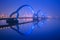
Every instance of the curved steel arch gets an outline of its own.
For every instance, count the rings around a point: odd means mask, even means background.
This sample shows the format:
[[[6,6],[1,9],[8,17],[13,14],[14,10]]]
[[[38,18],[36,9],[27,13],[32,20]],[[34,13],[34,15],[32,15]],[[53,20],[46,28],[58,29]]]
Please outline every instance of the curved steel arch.
[[[16,13],[17,14],[16,19],[17,21],[19,16],[19,11],[23,8],[27,6],[28,8],[29,6],[29,10],[30,8],[33,13],[33,18],[32,16],[33,20],[33,25],[31,29],[32,30],[28,30],[30,31],[26,33],[27,34],[30,34],[33,30],[35,27],[36,24],[39,28],[39,24],[38,26],[39,22],[38,12],[39,14],[40,10],[37,11],[37,13],[35,13],[33,8],[29,5],[23,5],[21,6],[14,12],[9,16],[11,17]],[[19,27],[17,23],[16,25],[17,29],[11,27],[12,29],[16,31],[20,34],[25,34],[25,33],[23,33],[19,31]],[[41,16],[44,16],[44,18],[42,17],[42,21],[43,19],[42,23],[44,23],[45,18],[45,15],[44,14]],[[40,15],[41,15],[41,14],[40,13]]]
[[[33,8],[29,5],[23,5],[21,6],[15,11],[10,15],[10,17],[16,13],[17,13],[19,17],[19,13],[18,12],[23,8],[27,6],[28,7],[32,10],[33,13],[35,13]]]

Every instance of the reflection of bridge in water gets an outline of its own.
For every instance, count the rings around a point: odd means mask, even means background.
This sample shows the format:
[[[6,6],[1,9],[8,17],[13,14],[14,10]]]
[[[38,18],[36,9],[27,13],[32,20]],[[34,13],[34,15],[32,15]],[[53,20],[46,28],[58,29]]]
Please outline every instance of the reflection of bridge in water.
[[[19,30],[19,25],[30,23],[33,23],[33,25],[31,29],[32,30],[28,30],[30,31],[26,33],[29,34],[33,31],[33,30],[35,27],[36,24],[38,28],[39,27],[41,23],[43,23],[48,19],[50,18],[48,17],[47,16],[43,14],[41,16],[41,12],[39,17],[39,14],[40,10],[36,11],[38,12],[36,14],[35,12],[31,6],[29,5],[24,5],[20,7],[9,16],[9,18],[0,18],[0,20],[5,20],[7,24],[8,25],[0,25],[0,28],[9,27],[14,30],[18,32],[20,34],[25,34],[19,31],[20,29]],[[29,7],[29,10],[30,8],[33,14],[33,17],[28,17],[30,16],[26,17],[19,17],[19,11],[24,7],[26,6]],[[15,14],[17,14],[16,17],[17,18],[11,17]],[[17,29],[16,29],[11,26],[14,26],[15,25]],[[21,20],[25,22],[21,22],[19,23],[20,19]],[[40,24],[39,23],[40,21]]]

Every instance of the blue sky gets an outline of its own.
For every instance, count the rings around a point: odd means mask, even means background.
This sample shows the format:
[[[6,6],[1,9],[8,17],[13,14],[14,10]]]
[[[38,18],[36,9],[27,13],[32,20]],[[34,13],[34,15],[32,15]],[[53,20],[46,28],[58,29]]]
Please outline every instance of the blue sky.
[[[10,14],[17,9],[19,8],[17,7],[21,7],[19,6],[26,4],[31,5],[34,9],[36,11],[40,9],[44,12],[48,14],[55,15],[56,15],[60,14],[59,9],[60,11],[60,1],[58,0],[0,0],[0,6],[1,4],[0,9],[0,15],[1,13],[5,14],[3,13]]]

